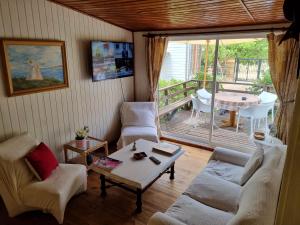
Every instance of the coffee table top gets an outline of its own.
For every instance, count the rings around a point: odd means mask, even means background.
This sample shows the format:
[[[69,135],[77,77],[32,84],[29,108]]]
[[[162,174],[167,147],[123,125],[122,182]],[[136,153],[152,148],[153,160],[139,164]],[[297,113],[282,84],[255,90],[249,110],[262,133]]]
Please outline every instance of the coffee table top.
[[[106,177],[133,187],[143,189],[153,182],[156,178],[175,162],[184,152],[182,149],[172,156],[168,156],[151,151],[156,144],[156,143],[146,140],[140,139],[136,141],[136,151],[131,151],[133,143],[117,151],[108,157],[122,161],[121,165],[111,171],[106,170],[95,166],[92,169],[97,173],[105,175]],[[145,152],[148,156],[141,160],[137,160],[133,159],[133,154],[137,152]],[[162,162],[158,165],[154,164],[149,158],[150,156],[154,156]]]

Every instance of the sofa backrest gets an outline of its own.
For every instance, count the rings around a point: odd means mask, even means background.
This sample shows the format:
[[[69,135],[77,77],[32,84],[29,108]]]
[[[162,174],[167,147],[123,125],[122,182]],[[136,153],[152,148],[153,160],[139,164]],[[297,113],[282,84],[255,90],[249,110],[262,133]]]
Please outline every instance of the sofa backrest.
[[[285,151],[278,147],[271,147],[273,148],[266,149],[264,155],[264,160],[262,165],[254,174],[243,187],[242,190],[239,203],[239,208],[236,215],[232,219],[227,225],[273,225],[275,217],[281,181],[284,165],[286,153]]]
[[[121,119],[122,125],[123,127],[128,126],[137,126],[152,127],[156,127],[155,121],[156,119],[156,110],[155,103],[153,102],[124,102],[121,107]]]

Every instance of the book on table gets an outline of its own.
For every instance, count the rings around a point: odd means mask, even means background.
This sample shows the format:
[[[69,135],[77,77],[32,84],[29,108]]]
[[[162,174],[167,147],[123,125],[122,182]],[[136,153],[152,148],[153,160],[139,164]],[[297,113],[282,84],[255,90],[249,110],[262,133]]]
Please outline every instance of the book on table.
[[[100,158],[93,162],[93,165],[100,168],[110,171],[116,168],[121,164],[122,164],[122,161],[108,157],[100,157]]]
[[[181,147],[181,146],[165,142],[162,142],[155,144],[152,149],[152,151],[157,153],[164,154],[170,156],[174,155],[180,151]]]

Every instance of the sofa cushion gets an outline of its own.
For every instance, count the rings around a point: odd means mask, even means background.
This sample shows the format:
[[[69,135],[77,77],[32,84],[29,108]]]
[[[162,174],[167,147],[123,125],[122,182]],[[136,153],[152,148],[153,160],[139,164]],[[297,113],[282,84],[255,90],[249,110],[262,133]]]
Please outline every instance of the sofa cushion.
[[[44,180],[48,178],[51,174],[54,169],[58,166],[58,162],[56,158],[52,152],[47,145],[42,142],[38,145],[38,146],[26,155],[26,159],[27,163],[31,165],[29,169],[34,170],[33,173],[38,176],[36,177],[40,180]]]
[[[185,195],[181,195],[173,205],[167,210],[166,215],[173,217],[182,222],[189,225],[225,225],[233,216],[233,214],[226,212],[210,207],[195,200]]]
[[[257,171],[242,188],[241,197],[239,205],[239,209],[236,214],[228,224],[229,225],[273,225],[275,216],[282,174],[283,169],[285,160],[285,152],[284,152],[278,148],[273,148],[265,153],[264,160],[262,165]]]
[[[231,182],[225,180],[219,177],[210,174],[204,171],[197,176],[193,181],[189,187],[184,193],[193,199],[212,207],[225,211],[230,212],[236,212],[238,208],[238,204],[241,190],[241,186]]]
[[[205,168],[205,169],[203,170],[212,175],[217,176],[225,180],[232,182],[236,184],[240,184],[240,182],[244,169],[244,167],[243,167],[229,163],[223,162],[222,161],[210,160],[208,164]]]
[[[263,161],[264,155],[264,151],[262,148],[258,148],[252,155],[247,163],[246,163],[243,174],[241,178],[240,183],[242,185],[244,185],[255,172],[261,165]]]

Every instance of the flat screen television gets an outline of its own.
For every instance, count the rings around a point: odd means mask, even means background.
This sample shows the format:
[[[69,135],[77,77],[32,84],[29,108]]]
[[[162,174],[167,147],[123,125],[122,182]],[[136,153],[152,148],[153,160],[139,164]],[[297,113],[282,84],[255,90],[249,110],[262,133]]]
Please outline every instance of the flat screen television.
[[[92,65],[93,81],[98,81],[108,79],[112,79],[133,76],[133,43],[123,42],[115,42],[95,41],[91,41],[92,57]]]

